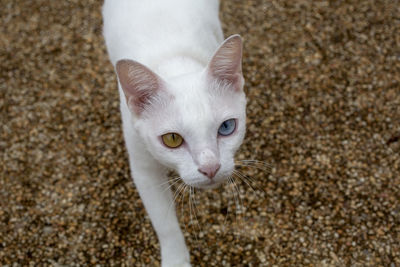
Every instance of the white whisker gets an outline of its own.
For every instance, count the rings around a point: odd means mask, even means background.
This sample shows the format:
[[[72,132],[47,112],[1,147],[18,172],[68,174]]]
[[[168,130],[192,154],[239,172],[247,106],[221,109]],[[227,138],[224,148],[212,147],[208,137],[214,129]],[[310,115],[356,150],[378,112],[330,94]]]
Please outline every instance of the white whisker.
[[[191,188],[193,189],[193,199],[192,204],[193,202],[193,207],[195,219],[196,221],[200,232],[202,231],[199,221],[197,217],[196,211],[199,212],[196,204],[195,193],[195,188]]]
[[[184,187],[184,191],[181,198],[180,203],[181,201],[181,216],[185,217],[184,216],[184,207],[183,202],[184,204],[184,199],[185,193],[188,187],[189,186],[185,184]],[[187,229],[185,221],[183,224],[184,224],[185,231],[187,232]]]
[[[229,203],[231,199],[231,197],[228,201],[226,214],[224,220],[223,227],[223,231],[225,235],[226,232],[226,224],[229,213],[229,209],[230,203]],[[230,183],[232,178],[231,175],[229,178],[228,176],[227,182],[228,180],[228,184],[229,188],[231,185]]]
[[[169,183],[180,179],[182,177],[177,176],[172,178],[171,178],[166,181],[162,183],[158,184],[158,186],[162,186]]]
[[[255,163],[260,164],[264,166],[272,169],[273,168],[272,164],[268,163],[264,161],[252,160],[240,160],[240,162],[247,163]]]
[[[238,196],[239,202],[238,201],[239,209],[240,213],[238,214],[244,214],[245,212],[244,208],[245,208],[243,204],[242,200],[240,196],[240,192],[238,187],[234,179],[234,177],[232,177],[232,180]],[[243,221],[241,219],[244,217],[239,216],[239,223],[237,220],[238,226],[239,224],[239,229],[241,228]]]
[[[262,161],[252,160],[240,160],[235,162],[235,165],[238,166],[246,167],[250,167],[262,170],[268,173],[271,173],[272,171],[273,166],[270,164]]]
[[[252,186],[255,186],[259,191],[263,191],[264,192],[265,190],[259,187],[254,179],[249,176],[246,175],[238,170],[234,170],[234,173],[239,176],[238,177],[252,188],[255,193],[254,187]],[[250,182],[249,184],[247,181],[247,179]]]
[[[173,187],[172,186],[176,185],[181,179],[181,177],[178,177],[174,179],[173,182],[169,181],[167,181],[172,183],[164,189],[163,193],[169,189]]]
[[[241,167],[246,167],[258,169],[263,171],[267,173],[268,174],[272,172],[272,170],[268,168],[266,168],[262,166],[253,165],[249,164],[243,164],[237,163],[234,165]]]
[[[173,205],[174,207],[175,202],[179,196],[181,192],[185,185],[186,184],[180,184],[174,193],[173,197],[167,212],[167,218],[172,207]]]
[[[237,175],[240,179],[244,182],[252,189],[255,194],[256,192],[252,185],[247,182],[246,177],[244,174],[237,170],[233,170],[233,174]]]
[[[190,224],[193,224],[192,217],[191,201],[191,197],[192,187],[190,187],[189,190],[189,210],[190,220]]]
[[[190,219],[190,223],[193,225],[195,225],[193,221],[193,217],[194,217],[198,225],[197,216],[196,218],[194,207],[192,209],[192,204],[194,200],[192,200],[192,192],[194,189],[195,188],[191,187],[189,189],[189,203]],[[196,242],[198,242],[197,234],[195,233],[194,232],[195,236]],[[193,209],[193,214],[194,214],[192,218],[192,211]],[[194,227],[193,228],[194,230]]]
[[[241,196],[240,191],[234,178],[233,176],[232,178],[233,184],[236,191],[237,192],[237,196],[239,201],[239,209],[240,213],[244,212],[243,208],[244,210],[244,208]],[[241,208],[240,206],[241,204]]]
[[[238,205],[239,207],[238,201],[235,190],[234,189],[234,181],[232,177],[230,177],[229,176],[230,182],[233,188],[230,188],[234,199],[235,205],[235,215],[236,225],[238,222],[238,218],[237,220],[238,214]]]

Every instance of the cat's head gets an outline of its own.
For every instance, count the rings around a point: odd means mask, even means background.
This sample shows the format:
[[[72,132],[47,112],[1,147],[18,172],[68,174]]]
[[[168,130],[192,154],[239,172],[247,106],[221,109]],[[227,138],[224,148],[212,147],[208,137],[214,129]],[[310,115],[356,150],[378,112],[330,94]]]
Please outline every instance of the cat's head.
[[[175,170],[186,184],[201,188],[214,188],[231,176],[234,168],[234,154],[241,144],[245,135],[246,112],[245,114],[246,100],[243,90],[244,82],[241,69],[242,43],[240,36],[234,35],[225,40],[215,53],[208,65],[202,72],[189,74],[177,77],[167,82],[142,64],[131,60],[119,60],[116,67],[120,83],[125,95],[129,108],[136,118],[134,127],[138,131],[152,156],[168,168]]]

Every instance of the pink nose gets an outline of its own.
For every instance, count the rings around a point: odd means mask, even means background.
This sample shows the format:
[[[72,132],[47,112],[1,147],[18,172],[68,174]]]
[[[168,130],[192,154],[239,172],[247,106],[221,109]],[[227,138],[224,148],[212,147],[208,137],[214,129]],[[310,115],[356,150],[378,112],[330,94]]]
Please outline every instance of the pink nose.
[[[211,179],[213,178],[220,168],[221,164],[217,163],[219,164],[212,164],[206,165],[199,167],[198,171],[204,175]]]

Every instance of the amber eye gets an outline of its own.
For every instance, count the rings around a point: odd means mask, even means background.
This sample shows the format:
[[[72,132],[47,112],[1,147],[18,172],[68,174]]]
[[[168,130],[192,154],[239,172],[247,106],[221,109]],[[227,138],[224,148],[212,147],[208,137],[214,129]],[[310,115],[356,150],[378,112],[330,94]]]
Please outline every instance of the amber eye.
[[[164,144],[168,147],[172,148],[176,148],[180,146],[183,142],[183,139],[179,134],[175,133],[169,133],[162,135],[162,139]]]

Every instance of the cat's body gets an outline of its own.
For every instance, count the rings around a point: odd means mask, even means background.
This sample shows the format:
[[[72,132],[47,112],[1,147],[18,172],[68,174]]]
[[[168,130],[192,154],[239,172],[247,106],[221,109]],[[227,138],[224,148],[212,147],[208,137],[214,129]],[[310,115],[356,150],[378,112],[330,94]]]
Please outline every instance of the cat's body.
[[[218,0],[189,1],[185,0],[106,0],[103,7],[104,27],[104,34],[110,58],[118,73],[124,136],[129,156],[132,176],[160,241],[163,266],[190,266],[189,255],[174,211],[172,195],[167,182],[166,169],[173,169],[179,173],[185,183],[194,187],[209,188],[217,186],[231,175],[234,166],[233,155],[243,140],[245,129],[245,100],[241,70],[241,40],[239,36],[232,36],[222,44],[223,36],[218,17]],[[178,141],[182,142],[175,148],[169,145],[172,141],[174,146]]]
[[[200,70],[200,68],[207,64],[211,56],[223,41],[223,36],[218,17],[218,1],[212,0],[191,1],[171,0],[130,1],[126,0],[113,1],[107,0],[104,5],[103,14],[105,19],[104,30],[109,56],[114,66],[119,59],[133,59],[145,65],[160,75],[168,77]],[[171,65],[168,60],[174,57],[184,55],[196,59],[195,65],[190,62]]]

